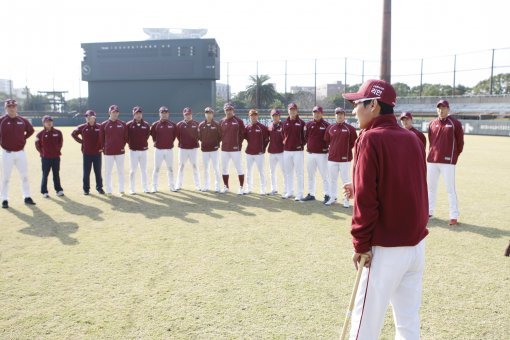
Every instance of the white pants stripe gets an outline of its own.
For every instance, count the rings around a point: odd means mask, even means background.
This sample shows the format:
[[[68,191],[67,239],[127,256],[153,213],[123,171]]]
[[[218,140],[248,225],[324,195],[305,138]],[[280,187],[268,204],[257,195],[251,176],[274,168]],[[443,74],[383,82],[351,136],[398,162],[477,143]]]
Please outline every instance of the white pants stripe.
[[[118,186],[119,192],[124,193],[124,164],[125,154],[119,155],[105,155],[105,187],[107,195],[112,193],[112,174],[114,163],[117,171],[118,182]]]
[[[436,205],[437,191],[440,174],[442,174],[444,179],[448,196],[449,206],[449,219],[458,219],[460,215],[455,186],[455,165],[451,164],[431,163],[427,163],[427,177],[428,187],[429,209],[429,215],[433,215]]]
[[[339,174],[343,185],[350,183],[350,178],[349,174],[350,166],[350,162],[338,162],[328,161],[329,182],[330,186],[329,193],[332,199],[338,199],[338,190],[339,186],[338,182]]]
[[[158,191],[158,183],[159,171],[164,160],[166,165],[167,171],[167,177],[169,189],[174,189],[174,183],[173,160],[173,149],[157,149],[156,147],[154,157],[154,167],[152,175],[152,181],[153,191]]]
[[[260,192],[265,194],[266,190],[266,182],[264,170],[264,154],[254,155],[247,154],[246,157],[247,169],[247,173],[248,191],[253,191],[253,172],[252,170],[254,162],[259,172],[260,182]]]
[[[224,175],[228,175],[229,161],[231,160],[235,167],[238,175],[242,175],[244,174],[241,162],[241,152],[239,151],[228,152],[226,151],[221,151],[222,174]]]
[[[23,150],[15,152],[8,152],[2,149],[2,159],[1,163],[2,165],[1,188],[1,192],[2,200],[8,200],[9,184],[10,179],[13,167],[16,167],[19,173],[21,179],[22,185],[22,190],[23,198],[30,197],[30,192],[28,174],[28,165],[25,151]]]
[[[294,193],[294,173],[297,178],[297,192],[296,197],[303,197],[304,181],[304,151],[284,151],[284,166],[286,179],[285,184],[285,194],[292,196]]]
[[[200,181],[198,164],[197,159],[197,149],[185,149],[179,148],[178,155],[179,161],[177,179],[177,183],[176,187],[181,188],[183,183],[184,169],[185,164],[188,160],[192,167],[194,184],[196,189],[200,189]]]
[[[148,192],[147,173],[147,156],[148,150],[138,151],[130,150],[130,188],[131,192],[136,192],[135,187],[136,187],[135,183],[136,171],[139,165],[141,171],[141,175],[142,187],[144,192]]]
[[[204,189],[211,190],[210,183],[210,165],[213,169],[214,175],[215,190],[218,191],[220,190],[220,184],[222,180],[219,167],[219,151],[217,150],[215,151],[205,152],[204,150],[202,153],[203,166],[204,174]]]
[[[282,153],[270,154],[269,155],[270,170],[271,184],[271,192],[279,190],[277,188],[277,177],[276,168],[278,165],[283,175],[284,173],[284,160],[283,151]]]
[[[364,268],[357,293],[351,321],[350,339],[378,339],[384,320],[388,304],[392,305],[396,334],[395,339],[404,340],[420,340],[420,324],[419,311],[421,303],[422,289],[422,279],[425,262],[425,240],[422,240],[418,245],[409,247],[372,247],[373,257],[370,269]]]
[[[329,195],[330,186],[329,185],[329,177],[327,167],[327,154],[312,153],[308,153],[307,158],[308,187],[308,191],[312,196],[316,196],[316,173],[317,169],[318,169],[323,181],[323,190],[325,195]]]

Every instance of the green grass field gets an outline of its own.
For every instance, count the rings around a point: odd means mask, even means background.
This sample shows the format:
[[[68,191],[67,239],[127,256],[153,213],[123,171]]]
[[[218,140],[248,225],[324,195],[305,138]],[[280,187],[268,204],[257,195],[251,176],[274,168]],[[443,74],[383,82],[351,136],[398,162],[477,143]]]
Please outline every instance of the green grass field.
[[[28,147],[32,195],[37,204],[34,208],[22,203],[17,172],[11,181],[10,210],[0,210],[0,339],[162,338],[189,339],[277,338],[333,339],[338,337],[355,275],[351,259],[350,210],[337,205],[328,208],[317,202],[301,203],[253,194],[241,197],[235,194],[200,193],[192,190],[191,174],[187,172],[184,191],[109,198],[100,195],[83,196],[81,188],[81,156],[78,145],[70,137],[71,128],[63,128],[65,138],[61,174],[66,197],[43,199],[39,193],[40,163],[31,138]],[[510,138],[467,136],[465,149],[457,168],[457,187],[461,212],[461,226],[449,227],[445,189],[441,181],[436,216],[429,222],[422,312],[422,339],[508,339],[510,332],[510,258],[502,256],[510,237]],[[389,309],[381,338],[392,339],[394,332]],[[160,187],[167,186],[164,169],[160,175]],[[149,174],[152,170],[152,152],[149,158]]]

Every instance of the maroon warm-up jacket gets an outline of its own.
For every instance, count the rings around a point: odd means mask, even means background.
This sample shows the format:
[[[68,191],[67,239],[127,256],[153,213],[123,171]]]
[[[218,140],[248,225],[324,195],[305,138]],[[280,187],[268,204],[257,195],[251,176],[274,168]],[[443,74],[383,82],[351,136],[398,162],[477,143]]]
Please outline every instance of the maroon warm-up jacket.
[[[257,123],[247,125],[245,131],[245,138],[247,141],[247,146],[245,152],[250,155],[255,155],[264,154],[267,146],[269,142],[269,133],[267,127],[258,121]]]
[[[150,132],[155,148],[160,149],[172,149],[174,146],[174,142],[177,136],[177,128],[176,124],[168,120],[158,120],[152,124]]]
[[[297,116],[293,121],[289,116],[283,123],[283,135],[284,151],[303,151],[306,143],[304,134],[305,122]]]
[[[313,120],[307,123],[305,127],[305,140],[307,144],[307,151],[310,153],[320,153],[324,154],[328,152],[328,144],[325,142],[324,137],[327,128],[330,124],[322,118],[321,120],[317,121]]]
[[[284,151],[283,136],[283,125],[281,122],[277,124],[271,123],[270,124],[268,128],[269,133],[269,137],[270,139],[268,149],[267,148],[268,153],[273,154],[281,153]]]
[[[453,117],[449,115],[444,119],[437,118],[430,122],[428,127],[429,147],[429,153],[426,161],[432,163],[456,164],[460,154],[463,150],[464,144],[464,133],[461,123]]]
[[[372,246],[396,247],[405,246],[413,246],[419,243],[429,233],[426,227],[428,220],[428,202],[426,176],[425,152],[421,143],[415,136],[399,126],[393,114],[377,116],[367,129],[363,130],[356,142],[353,172],[354,201],[351,233],[353,237],[353,245],[357,253],[363,253],[371,250]]]
[[[417,129],[413,127],[412,127],[408,130],[414,133],[420,140],[422,143],[424,148],[426,148],[426,138],[424,134],[420,131]]]
[[[241,151],[244,134],[245,127],[244,122],[239,118],[235,116],[228,119],[225,116],[220,122],[222,143],[221,144],[221,150],[229,152]]]
[[[15,152],[23,150],[27,139],[34,133],[34,129],[30,122],[26,119],[20,116],[18,116],[11,118],[6,114],[0,118],[0,144],[3,149],[8,151]]]
[[[177,131],[178,147],[182,149],[193,149],[199,147],[198,140],[198,127],[199,123],[193,120],[189,122],[182,120],[177,125]]]
[[[35,146],[37,150],[42,158],[56,158],[60,157],[63,144],[63,137],[61,131],[52,127],[50,130],[43,129],[43,130],[36,134]]]
[[[212,120],[210,124],[206,121],[202,121],[199,125],[199,139],[201,143],[201,151],[205,152],[209,152],[218,150],[220,145],[221,139],[221,128],[218,122]]]
[[[130,150],[137,151],[141,151],[148,150],[148,139],[150,135],[150,126],[147,122],[142,119],[140,122],[133,120],[130,121],[126,124],[128,129],[128,143]]]
[[[101,142],[103,146],[103,150],[105,155],[120,155],[125,153],[125,146],[127,142],[128,136],[128,130],[126,125],[127,124],[120,120],[113,121],[109,119],[101,124],[100,135]]]
[[[102,147],[100,136],[100,125],[96,123],[92,125],[86,123],[78,126],[71,134],[74,140],[75,140],[82,145],[81,148],[83,154],[89,156],[95,156],[101,153]]]
[[[350,162],[353,157],[352,149],[354,146],[357,136],[356,129],[351,125],[345,122],[341,124],[337,123],[329,125],[324,136],[324,140],[329,146],[328,161],[337,162]]]

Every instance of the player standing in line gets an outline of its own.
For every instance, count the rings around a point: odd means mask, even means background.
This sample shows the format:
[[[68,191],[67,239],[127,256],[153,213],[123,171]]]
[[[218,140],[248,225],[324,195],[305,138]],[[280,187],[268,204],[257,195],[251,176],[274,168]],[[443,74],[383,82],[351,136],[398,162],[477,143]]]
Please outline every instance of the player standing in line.
[[[284,163],[283,165],[284,158],[283,131],[282,124],[280,120],[280,111],[276,109],[272,109],[270,113],[272,120],[268,128],[269,136],[270,140],[269,141],[268,150],[269,156],[270,170],[271,184],[270,195],[274,195],[277,194],[277,179],[276,168],[278,165],[282,173],[284,176]]]
[[[295,197],[295,201],[300,201],[303,199],[304,173],[304,145],[306,144],[304,132],[305,122],[299,118],[298,109],[297,105],[291,102],[288,106],[288,117],[283,124],[284,161],[285,177],[286,175],[285,186],[285,192],[282,196],[283,200],[292,197],[294,193],[294,173],[296,174],[297,180],[297,193]]]
[[[221,192],[226,193],[229,189],[229,161],[232,161],[237,171],[240,185],[238,193],[240,195],[244,194],[243,188],[244,186],[244,175],[241,163],[241,151],[245,128],[244,123],[241,119],[235,116],[233,104],[227,103],[224,106],[225,117],[220,122],[222,140],[221,149],[222,174],[224,186]]]
[[[90,174],[93,166],[96,182],[96,189],[99,194],[105,194],[103,187],[103,181],[101,173],[102,162],[101,161],[102,146],[100,136],[100,126],[96,121],[96,113],[92,110],[87,110],[85,114],[86,123],[79,125],[71,134],[74,140],[81,144],[81,150],[83,154],[83,189],[84,195],[89,195],[90,191]]]
[[[429,153],[427,159],[427,178],[428,184],[429,216],[433,215],[436,203],[437,189],[439,178],[441,173],[444,177],[449,204],[449,225],[457,225],[459,216],[460,215],[455,187],[455,169],[459,156],[463,150],[464,144],[464,133],[461,123],[450,114],[450,109],[448,101],[444,100],[440,100],[436,105],[438,117],[430,122],[428,127],[429,145]]]
[[[201,190],[204,192],[211,190],[210,185],[210,163],[214,172],[215,185],[214,187],[215,192],[220,192],[221,176],[219,166],[219,150],[221,139],[221,128],[218,122],[214,121],[214,110],[210,107],[206,107],[204,110],[205,120],[199,124],[199,139],[201,143],[201,147],[204,173],[204,185]]]
[[[127,123],[128,135],[128,141],[127,141],[130,151],[130,194],[135,195],[135,181],[136,169],[140,166],[143,191],[145,193],[149,193],[147,178],[147,165],[148,143],[148,139],[150,135],[150,126],[147,122],[143,120],[143,116],[142,107],[136,106],[132,109],[133,115],[133,119]]]
[[[173,161],[173,150],[174,144],[177,134],[177,128],[176,124],[170,121],[169,118],[170,113],[167,107],[163,106],[159,110],[159,115],[160,119],[152,124],[150,132],[153,140],[155,149],[154,158],[154,167],[152,177],[152,192],[155,193],[158,191],[158,179],[160,168],[164,160],[167,168],[167,178],[170,191],[175,192],[176,190],[174,182]]]
[[[352,149],[357,138],[356,129],[345,121],[345,110],[338,106],[335,110],[336,123],[329,125],[323,138],[328,145],[329,143],[328,166],[330,189],[329,191],[331,198],[324,204],[329,205],[336,203],[338,196],[338,177],[341,177],[343,185],[351,183],[349,174],[350,168],[350,163],[353,157]],[[344,208],[349,208],[349,199],[344,196],[343,203]]]
[[[117,105],[111,105],[109,108],[109,118],[101,124],[100,137],[103,148],[105,160],[105,178],[106,194],[111,197],[112,193],[112,173],[113,167],[115,164],[117,171],[119,195],[124,196],[124,169],[125,147],[128,137],[128,130],[126,124],[118,118],[120,113]]]
[[[419,311],[421,302],[422,282],[425,259],[425,238],[428,233],[426,226],[428,221],[427,210],[427,193],[425,153],[420,141],[398,125],[393,109],[396,103],[396,92],[390,84],[381,80],[367,80],[357,93],[344,94],[344,98],[353,103],[354,107],[353,112],[357,117],[362,130],[355,146],[355,156],[353,176],[353,183],[344,186],[347,195],[354,198],[351,233],[353,237],[354,252],[353,261],[357,269],[361,256],[367,257],[367,261],[363,270],[352,314],[350,339],[378,339],[384,320],[388,304],[392,305],[396,334],[395,339],[420,339],[420,324]]]
[[[307,123],[305,127],[305,140],[307,144],[307,153],[308,193],[302,201],[311,201],[315,200],[316,190],[316,170],[318,169],[323,181],[324,198],[323,203],[327,203],[330,199],[329,188],[330,190],[327,162],[328,145],[325,141],[324,138],[327,128],[330,124],[323,119],[323,108],[320,106],[315,106],[312,111],[313,113],[313,120]]]
[[[2,150],[2,181],[1,190],[2,208],[8,208],[8,188],[12,169],[15,165],[21,177],[22,185],[22,190],[25,204],[30,205],[36,205],[30,196],[30,192],[28,176],[28,168],[26,155],[24,149],[27,140],[34,132],[34,128],[27,119],[17,114],[17,102],[11,98],[5,101],[4,106],[6,113],[0,119],[0,143]]]
[[[46,115],[42,118],[43,128],[36,136],[35,146],[41,157],[42,171],[41,192],[45,198],[49,198],[49,195],[47,185],[49,173],[52,171],[53,177],[54,188],[56,192],[57,196],[64,196],[64,194],[60,179],[60,161],[61,151],[63,144],[63,139],[62,132],[59,130],[54,128],[53,119],[50,115]]]
[[[245,194],[251,193],[253,186],[253,171],[252,173],[253,163],[255,163],[259,172],[260,180],[260,195],[266,195],[266,185],[264,169],[264,156],[266,148],[269,142],[269,133],[267,127],[258,121],[258,113],[256,109],[250,109],[249,114],[250,124],[247,125],[245,129],[245,138],[247,141],[246,153],[247,173],[247,187]]]
[[[413,127],[413,117],[411,113],[409,112],[403,112],[400,116],[400,120],[403,128],[405,128],[414,133],[419,138],[423,145],[424,149],[426,148],[426,138],[424,134],[420,131],[417,129]]]
[[[187,107],[183,109],[183,115],[184,119],[177,124],[177,135],[179,151],[178,155],[179,159],[179,163],[177,179],[176,190],[180,190],[183,184],[184,168],[186,161],[189,160],[193,170],[193,177],[196,190],[200,190],[200,181],[197,157],[197,150],[199,146],[198,140],[198,122],[193,120],[191,108]]]

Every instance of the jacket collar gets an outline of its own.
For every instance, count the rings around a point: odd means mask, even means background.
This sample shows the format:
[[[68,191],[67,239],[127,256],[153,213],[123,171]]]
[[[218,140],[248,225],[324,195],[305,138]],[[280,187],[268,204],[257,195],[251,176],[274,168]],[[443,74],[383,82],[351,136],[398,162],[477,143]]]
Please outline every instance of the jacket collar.
[[[380,115],[373,119],[370,124],[365,130],[368,130],[373,129],[379,127],[389,127],[398,126],[398,124],[396,118],[394,114],[386,114],[384,115]]]

